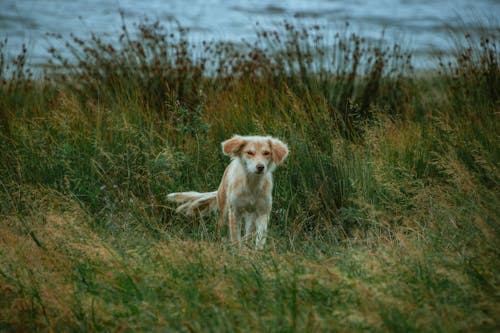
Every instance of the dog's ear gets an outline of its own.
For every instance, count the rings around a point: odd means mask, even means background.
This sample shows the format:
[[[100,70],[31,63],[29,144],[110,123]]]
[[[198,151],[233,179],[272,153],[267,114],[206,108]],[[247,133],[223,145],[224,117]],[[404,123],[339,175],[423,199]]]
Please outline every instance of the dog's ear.
[[[281,164],[286,158],[289,152],[288,148],[286,144],[279,140],[274,138],[270,138],[269,140],[272,151],[272,156],[273,162],[277,165]]]
[[[246,143],[246,142],[243,137],[236,135],[231,138],[221,143],[222,147],[223,153],[228,156],[237,156],[240,152],[243,147]]]

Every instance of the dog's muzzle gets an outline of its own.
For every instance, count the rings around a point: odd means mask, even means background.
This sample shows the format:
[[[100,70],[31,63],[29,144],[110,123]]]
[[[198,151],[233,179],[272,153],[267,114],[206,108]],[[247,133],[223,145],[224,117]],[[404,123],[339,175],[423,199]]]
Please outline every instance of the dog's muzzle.
[[[258,174],[262,174],[264,172],[265,168],[266,167],[262,164],[258,164],[256,167],[256,173]]]

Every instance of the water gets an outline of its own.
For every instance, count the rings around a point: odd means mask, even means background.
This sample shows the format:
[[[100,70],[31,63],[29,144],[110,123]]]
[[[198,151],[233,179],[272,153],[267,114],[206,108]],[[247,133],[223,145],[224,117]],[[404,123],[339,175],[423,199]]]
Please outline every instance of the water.
[[[257,21],[261,27],[274,27],[285,19],[305,25],[320,24],[333,31],[348,21],[353,31],[367,37],[378,38],[383,34],[391,41],[401,43],[413,52],[416,67],[429,67],[429,54],[436,51],[445,53],[450,50],[449,27],[461,27],[465,24],[471,30],[484,27],[496,30],[499,26],[490,26],[494,20],[481,20],[480,17],[500,17],[500,0],[288,0],[275,1],[265,0],[151,0],[147,1],[119,0],[108,1],[98,0],[0,0],[0,39],[8,38],[7,54],[11,56],[18,54],[23,43],[27,45],[32,65],[47,63],[49,56],[47,50],[54,41],[46,33],[74,34],[78,36],[85,36],[92,31],[104,37],[118,35],[122,22],[119,12],[123,10],[127,23],[136,23],[145,17],[166,22],[176,18],[183,27],[189,28],[192,41],[213,40],[241,41],[255,39],[255,25]],[[459,15],[464,21],[457,20]]]

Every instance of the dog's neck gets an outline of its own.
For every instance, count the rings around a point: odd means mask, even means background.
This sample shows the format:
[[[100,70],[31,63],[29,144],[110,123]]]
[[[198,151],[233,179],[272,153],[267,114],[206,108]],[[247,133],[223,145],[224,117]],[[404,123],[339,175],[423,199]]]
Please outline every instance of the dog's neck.
[[[263,174],[247,173],[246,176],[246,188],[249,189],[254,189],[250,192],[256,192],[261,191],[264,186],[268,180],[272,177],[272,173],[267,172]]]
[[[258,184],[264,180],[266,176],[267,172],[262,174],[258,174],[249,172],[249,173],[246,174],[246,177],[247,183],[252,184]]]

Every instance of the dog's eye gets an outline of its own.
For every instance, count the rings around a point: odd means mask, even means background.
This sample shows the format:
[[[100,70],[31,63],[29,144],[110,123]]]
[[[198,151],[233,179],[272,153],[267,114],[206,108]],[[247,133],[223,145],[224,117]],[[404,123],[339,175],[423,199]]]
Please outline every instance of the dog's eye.
[[[264,151],[263,154],[265,156],[269,156],[270,154],[270,152],[268,151]]]
[[[247,151],[246,153],[248,154],[246,155],[253,156],[256,154],[252,151]]]

